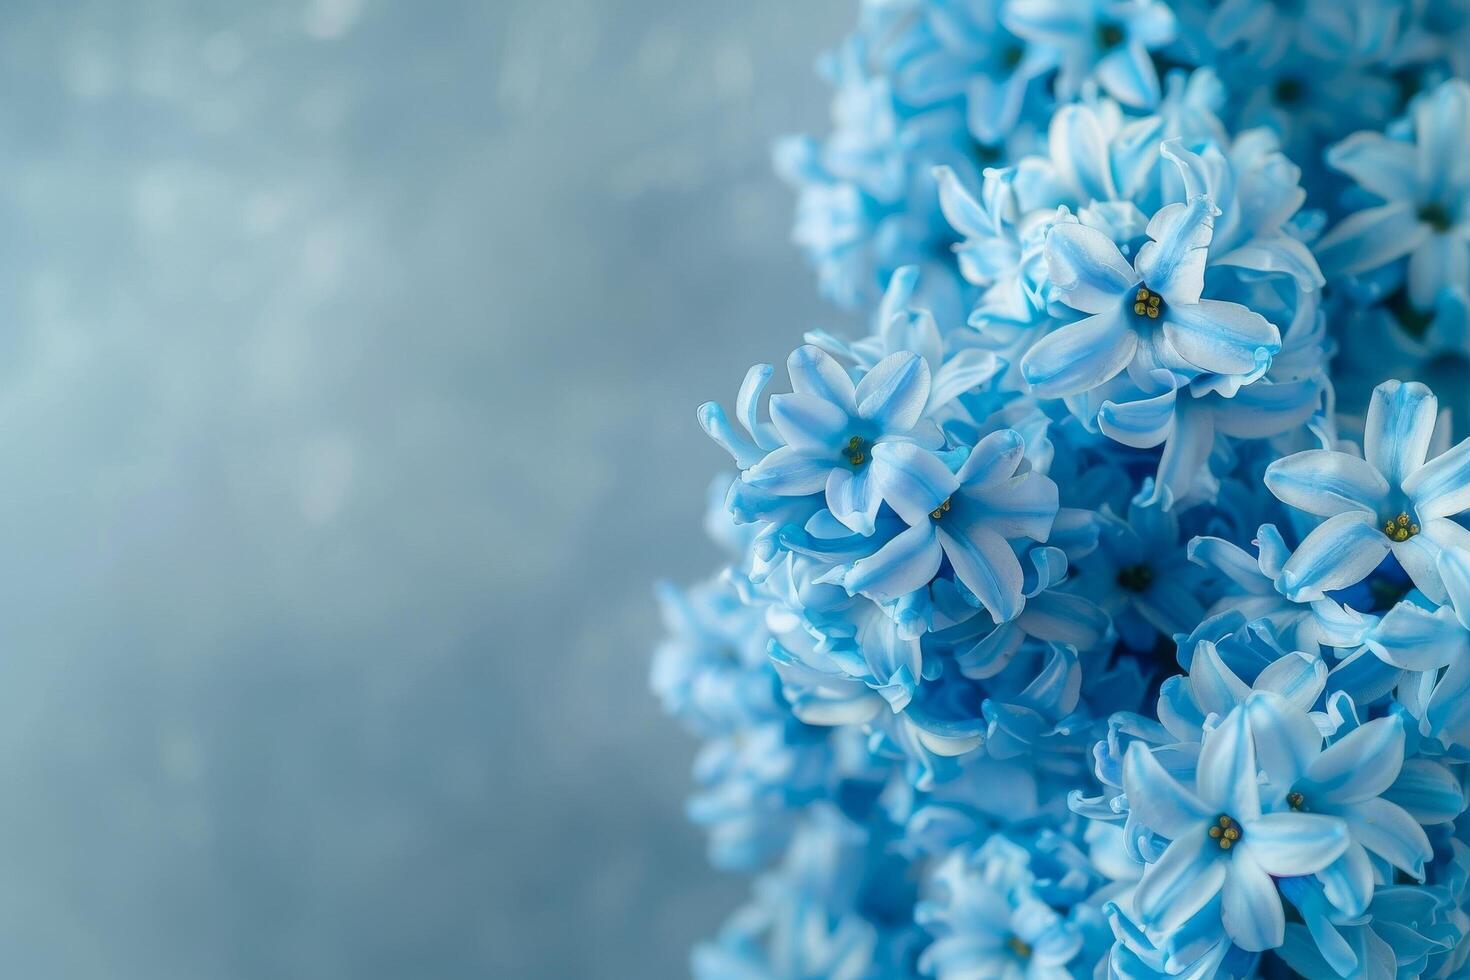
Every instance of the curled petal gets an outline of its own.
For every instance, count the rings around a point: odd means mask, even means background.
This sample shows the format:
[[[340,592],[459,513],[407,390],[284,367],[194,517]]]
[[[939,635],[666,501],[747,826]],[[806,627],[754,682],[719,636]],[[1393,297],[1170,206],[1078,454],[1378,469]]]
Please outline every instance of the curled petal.
[[[1014,475],[1025,453],[1025,444],[1021,435],[1012,429],[1002,429],[987,435],[978,442],[956,474],[961,483],[968,488],[983,488],[997,485]]]
[[[743,479],[750,485],[780,496],[797,496],[816,493],[824,489],[832,465],[831,461],[813,458],[788,447],[782,447],[768,454],[758,463],[744,472]]]

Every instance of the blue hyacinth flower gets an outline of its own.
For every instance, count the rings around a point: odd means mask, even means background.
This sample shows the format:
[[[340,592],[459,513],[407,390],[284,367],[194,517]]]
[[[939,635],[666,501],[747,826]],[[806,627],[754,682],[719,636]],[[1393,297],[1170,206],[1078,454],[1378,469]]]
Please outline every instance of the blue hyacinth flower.
[[[1140,743],[1129,748],[1124,767],[1124,787],[1130,809],[1141,824],[1171,842],[1145,871],[1134,897],[1144,927],[1168,932],[1184,923],[1214,897],[1220,894],[1222,922],[1233,943],[1255,952],[1281,945],[1284,937],[1285,915],[1273,877],[1316,874],[1336,861],[1352,842],[1347,825],[1337,817],[1293,811],[1261,795],[1258,771],[1274,757],[1256,750],[1274,743],[1286,722],[1265,702],[1247,718],[1247,708],[1258,703],[1259,694],[1224,718],[1202,741],[1194,786],[1183,785]]]
[[[850,594],[862,593],[880,601],[895,599],[928,585],[947,560],[956,579],[999,623],[1014,619],[1022,609],[1024,574],[1010,541],[1024,539],[1045,542],[1058,512],[1058,489],[1050,479],[1036,472],[1019,472],[1025,452],[1024,440],[1014,430],[1002,430],[984,437],[955,473],[937,456],[913,444],[890,442],[875,446],[874,477],[883,499],[908,526],[872,555],[855,562],[842,579]]]
[[[1148,223],[1148,241],[1131,264],[1106,234],[1078,222],[1059,223],[1051,230],[1046,243],[1046,262],[1060,302],[1090,316],[1058,329],[1036,343],[1021,362],[1023,375],[1040,397],[1063,397],[1089,391],[1127,370],[1137,387],[1157,392],[1160,372],[1183,381],[1203,372],[1234,376],[1263,370],[1282,346],[1278,327],[1241,304],[1202,298],[1207,252],[1218,210],[1207,197],[1197,196],[1186,203],[1167,205]]]
[[[1307,536],[1283,566],[1276,583],[1292,601],[1311,601],[1364,580],[1391,553],[1416,587],[1437,604],[1453,599],[1462,619],[1470,612],[1470,532],[1450,518],[1470,508],[1470,439],[1427,461],[1437,417],[1437,399],[1423,384],[1390,381],[1376,387],[1369,409],[1364,436],[1364,458],[1337,450],[1308,450],[1276,461],[1267,468],[1264,481],[1273,494],[1291,507],[1326,519]]]
[[[1455,78],[1419,98],[1412,108],[1414,139],[1413,143],[1370,132],[1357,133],[1328,151],[1328,164],[1352,177],[1365,190],[1384,202],[1351,215],[1324,236],[1316,251],[1328,275],[1360,275],[1408,255],[1407,283],[1410,300],[1418,310],[1430,310],[1443,287],[1470,288],[1470,166],[1470,85]]]

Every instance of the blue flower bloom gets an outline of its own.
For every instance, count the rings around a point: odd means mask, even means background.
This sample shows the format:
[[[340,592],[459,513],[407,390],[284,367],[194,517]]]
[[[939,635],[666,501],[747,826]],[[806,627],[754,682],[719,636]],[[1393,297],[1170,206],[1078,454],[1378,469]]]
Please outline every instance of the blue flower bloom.
[[[763,398],[773,367],[748,372],[731,417],[710,402],[698,420],[742,472],[720,483],[707,523],[728,564],[703,586],[661,590],[668,628],[650,679],[667,710],[703,739],[688,814],[707,829],[714,863],[761,873],[752,899],[693,960],[700,978],[885,977],[1065,978],[1460,977],[1470,968],[1470,833],[1464,818],[1470,748],[1470,453],[1466,339],[1470,334],[1470,19],[1454,4],[1402,0],[866,0],[857,30],[821,67],[835,88],[832,136],[782,141],[777,165],[798,190],[796,233],[828,296],[860,313],[859,336],[814,329],[788,361],[792,392]]]
[[[1450,518],[1470,508],[1470,439],[1427,462],[1437,415],[1437,400],[1422,384],[1391,381],[1375,388],[1364,435],[1364,458],[1335,449],[1310,450],[1280,459],[1266,469],[1266,485],[1277,498],[1300,511],[1326,519],[1303,540],[1282,568],[1276,584],[1293,601],[1309,601],[1364,580],[1390,553],[1422,592],[1437,604],[1449,601],[1453,587],[1462,619],[1470,612],[1470,575],[1470,533]]]
[[[916,908],[918,921],[938,937],[920,956],[920,972],[946,980],[977,977],[1040,980],[1089,976],[1086,962],[1069,969],[1087,942],[1087,930],[1098,931],[1102,923],[1097,913],[1080,906],[1069,916],[1051,907],[1039,895],[1028,851],[997,834],[973,851],[955,850],[932,873],[931,895]]]
[[[1144,389],[1171,388],[1201,372],[1235,375],[1264,371],[1282,344],[1277,327],[1239,303],[1202,298],[1206,257],[1219,209],[1203,195],[1161,209],[1148,224],[1149,239],[1132,264],[1101,231],[1077,222],[1060,223],[1051,230],[1046,243],[1046,262],[1060,302],[1090,316],[1062,327],[1036,343],[1022,360],[1022,372],[1040,397],[1074,396],[1103,384],[1127,369],[1135,384]]]
[[[1247,704],[1260,706],[1248,721],[1246,706],[1234,709],[1203,741],[1193,787],[1184,785],[1163,767],[1148,748],[1135,744],[1125,759],[1124,786],[1130,807],[1144,826],[1170,841],[1140,879],[1135,901],[1144,926],[1166,932],[1181,925],[1219,893],[1223,925],[1233,943],[1256,952],[1282,945],[1286,919],[1273,877],[1307,875],[1322,871],[1343,854],[1352,841],[1346,824],[1337,817],[1294,811],[1261,796],[1257,772],[1276,759],[1275,755],[1257,750],[1271,745],[1286,723],[1269,703],[1252,700]]]
[[[908,526],[871,555],[854,562],[841,581],[851,594],[862,593],[880,601],[901,597],[927,585],[948,561],[956,580],[1001,623],[1017,617],[1023,604],[1023,571],[1010,542],[1016,540],[1046,541],[1059,508],[1056,484],[1037,472],[1018,472],[1024,452],[1024,441],[1014,430],[1001,430],[983,438],[955,473],[938,457],[911,443],[888,442],[874,447],[873,479],[883,499]]]
[[[1470,86],[1453,79],[1420,97],[1412,107],[1414,141],[1396,139],[1372,132],[1360,132],[1330,149],[1327,161],[1384,203],[1356,212],[1332,229],[1318,245],[1318,256],[1331,275],[1360,275],[1408,256],[1407,281],[1409,298],[1417,310],[1429,310],[1444,287],[1470,288],[1470,171],[1464,164],[1470,153]]]
[[[1166,44],[1174,37],[1175,21],[1167,6],[1157,0],[1009,0],[1002,13],[1003,24],[1014,34],[1054,52],[1060,67],[1055,86],[1059,99],[1074,99],[1087,79],[1093,79],[1113,97],[1130,106],[1148,107],[1158,102],[1159,81],[1149,52]]]

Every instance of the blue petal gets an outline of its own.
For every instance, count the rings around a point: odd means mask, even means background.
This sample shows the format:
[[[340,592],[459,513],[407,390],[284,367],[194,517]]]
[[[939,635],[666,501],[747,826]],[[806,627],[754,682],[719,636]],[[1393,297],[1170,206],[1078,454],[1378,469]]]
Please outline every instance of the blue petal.
[[[1254,739],[1245,708],[1240,706],[1226,716],[1213,731],[1206,734],[1201,748],[1197,772],[1197,787],[1200,799],[1243,823],[1260,815],[1261,810],[1258,783]]]
[[[1098,230],[1079,223],[1065,222],[1055,225],[1048,233],[1044,252],[1050,279],[1065,304],[1080,311],[1095,314],[1118,310],[1141,279],[1110,238]]]
[[[1447,191],[1459,190],[1462,181],[1465,163],[1470,154],[1470,87],[1461,79],[1454,79],[1438,86],[1414,102],[1412,111],[1418,152],[1417,165],[1418,191],[1426,198],[1432,200],[1440,197]]]
[[[1012,478],[997,486],[978,488],[963,488],[960,492],[964,498],[977,504],[984,511],[977,521],[1007,539],[1027,538],[1045,543],[1058,511],[1059,492],[1056,483],[1041,474],[1030,472]]]
[[[943,555],[931,523],[927,521],[897,535],[871,556],[857,561],[845,575],[842,583],[850,595],[861,593],[881,603],[899,598],[927,585],[939,570]]]
[[[1053,114],[1047,137],[1051,163],[1062,186],[1078,189],[1083,200],[1110,201],[1119,197],[1113,173],[1109,138],[1096,111],[1089,106],[1073,104],[1062,106]]]
[[[1372,862],[1361,845],[1354,842],[1347,847],[1342,856],[1317,874],[1325,897],[1341,914],[1351,917],[1362,915],[1373,897],[1374,887],[1374,874]]]
[[[972,348],[959,351],[944,362],[934,375],[929,398],[929,409],[938,408],[971,389],[983,385],[998,373],[1004,365],[993,352]]]
[[[835,404],[850,416],[857,416],[857,406],[853,384],[847,373],[836,360],[816,346],[808,344],[798,348],[788,357],[787,367],[794,391],[813,395]]]
[[[836,460],[851,424],[849,417],[836,405],[812,395],[797,393],[773,395],[769,403],[772,423],[787,445],[807,455],[829,455]]]
[[[1424,881],[1424,863],[1433,857],[1433,850],[1423,828],[1401,807],[1384,799],[1375,798],[1358,802],[1344,809],[1343,814],[1355,839],[1370,851],[1416,879]]]
[[[1104,401],[1098,416],[1098,426],[1109,438],[1133,448],[1145,449],[1154,447],[1165,441],[1173,429],[1176,391],[1171,389],[1157,396],[1124,402]]]
[[[872,477],[881,496],[905,522],[915,526],[931,524],[930,513],[953,495],[960,485],[958,479],[936,455],[911,443],[899,442],[885,442],[873,445]]]
[[[1431,443],[1438,409],[1437,399],[1427,387],[1416,382],[1404,383],[1392,379],[1379,385],[1373,390],[1364,430],[1364,455],[1368,462],[1384,476],[1392,487],[1403,487],[1408,478],[1423,466]],[[1432,481],[1425,489],[1431,498],[1434,494],[1435,485]]]
[[[1454,233],[1432,235],[1417,245],[1411,254],[1408,266],[1408,289],[1410,301],[1416,309],[1427,310],[1432,309],[1440,292],[1445,289],[1456,287],[1464,288],[1470,281],[1470,251],[1464,238]]]
[[[1021,435],[1013,429],[1003,429],[988,434],[979,441],[956,474],[962,485],[971,488],[981,488],[999,485],[1015,473],[1024,457],[1025,444]]]
[[[1138,346],[1138,336],[1125,324],[1123,309],[1119,306],[1109,312],[1101,313],[1062,327],[1035,343],[1021,361],[1022,374],[1038,396],[1048,398],[1075,395],[1096,387],[1118,375],[1131,361]]]
[[[1416,157],[1414,144],[1387,138],[1379,133],[1363,131],[1353,134],[1327,150],[1326,159],[1329,166],[1349,176],[1359,185],[1387,201],[1411,199],[1417,195]]]
[[[1303,793],[1309,793],[1309,798],[1336,805],[1355,803],[1381,795],[1397,778],[1403,760],[1405,740],[1403,725],[1396,715],[1371,721],[1355,729],[1328,747],[1308,768]]]
[[[1248,846],[1250,855],[1267,873],[1277,876],[1292,876],[1313,874],[1322,870],[1343,854],[1351,840],[1347,825],[1336,817],[1309,813],[1279,812],[1260,815],[1243,823],[1242,844]]]
[[[826,485],[826,503],[833,516],[845,526],[861,535],[873,535],[875,527],[875,522],[882,500],[872,475],[872,467],[865,467],[856,471],[839,466],[831,470]]]
[[[1380,472],[1363,459],[1333,450],[1307,450],[1275,461],[1267,467],[1264,476],[1265,485],[1278,499],[1290,506],[1310,514],[1326,517],[1352,512],[1367,512],[1375,516],[1387,498],[1389,486]]]
[[[1278,588],[1293,602],[1311,601],[1321,598],[1327,592],[1346,588],[1363,580],[1377,567],[1390,549],[1389,540],[1377,527],[1375,516],[1355,510],[1331,517],[1311,532],[1286,562],[1277,580]]]
[[[1207,834],[1205,825],[1201,823],[1172,842],[1157,862],[1147,867],[1134,893],[1134,903],[1144,925],[1154,930],[1168,932],[1178,928],[1213,899],[1220,890],[1227,875],[1227,856]]]
[[[699,407],[697,414],[699,423],[709,437],[729,453],[737,465],[743,469],[756,465],[766,454],[764,450],[734,428],[721,406],[715,402],[706,402]]]
[[[1325,689],[1329,668],[1320,656],[1299,651],[1286,654],[1266,667],[1257,678],[1254,684],[1255,690],[1277,694],[1304,712],[1310,710]],[[1261,744],[1258,739],[1258,752]]]
[[[967,92],[967,120],[971,131],[979,142],[990,144],[998,143],[1012,131],[1020,114],[1027,86],[1027,78],[1018,72],[1008,78],[998,80],[982,74],[971,77]]]
[[[1431,759],[1413,758],[1405,761],[1398,777],[1384,794],[1384,798],[1402,807],[1422,825],[1448,823],[1456,819],[1465,809],[1465,800],[1458,779],[1444,763]]]
[[[1000,535],[982,526],[970,525],[955,529],[945,528],[942,523],[936,526],[940,543],[954,568],[956,577],[977,597],[997,622],[1007,622],[1018,615],[1024,603],[1022,590],[1023,572],[1012,548]]]
[[[1196,648],[1189,666],[1188,682],[1190,692],[1196,704],[1205,715],[1213,714],[1222,717],[1244,702],[1251,689],[1221,661],[1214,643],[1202,640]]]
[[[1325,280],[1315,256],[1306,244],[1295,238],[1282,234],[1256,237],[1214,259],[1214,265],[1231,266],[1269,274],[1283,274],[1291,276],[1302,291],[1309,292],[1325,286]]]
[[[1216,427],[1223,434],[1242,439],[1259,439],[1283,434],[1307,422],[1321,404],[1324,384],[1314,378],[1301,381],[1282,383],[1257,382],[1241,389],[1235,396],[1222,402],[1216,409]]]
[[[1148,51],[1142,44],[1131,42],[1101,58],[1095,68],[1097,80],[1107,92],[1120,102],[1135,108],[1150,108],[1158,103],[1160,92],[1158,76]]]
[[[1174,349],[1188,361],[1203,370],[1222,375],[1244,375],[1263,369],[1281,348],[1281,338],[1277,327],[1262,316],[1239,304],[1214,300],[1203,300],[1195,305],[1169,305],[1165,310],[1163,333]]]
[[[913,352],[902,351],[884,358],[860,380],[855,393],[858,417],[877,423],[883,431],[901,433],[911,429],[919,422],[929,398],[930,372],[926,361]]]
[[[1221,916],[1226,932],[1237,946],[1248,951],[1257,952],[1280,946],[1284,940],[1285,917],[1281,899],[1271,878],[1253,858],[1255,850],[1250,841],[1243,841],[1230,862],[1228,873],[1222,887]]]
[[[1457,548],[1445,548],[1440,551],[1436,561],[1436,569],[1444,586],[1456,617],[1461,626],[1470,629],[1470,552]]]
[[[1151,240],[1140,248],[1135,265],[1148,287],[1161,295],[1169,306],[1197,304],[1203,289],[1205,267],[1215,219],[1221,212],[1208,197],[1199,194],[1187,203],[1175,203],[1162,208],[1150,221],[1147,232]]]
[[[1027,600],[1024,608],[1017,621],[1027,634],[1048,642],[1067,644],[1080,651],[1090,651],[1107,632],[1110,622],[1106,613],[1095,604],[1079,596],[1054,590],[1046,590]]]
[[[768,450],[776,448],[779,443],[775,438],[770,426],[760,423],[758,417],[759,399],[775,369],[769,364],[758,364],[751,367],[747,373],[737,394],[736,409],[736,416],[761,448]]]
[[[1265,775],[1270,792],[1279,803],[1321,752],[1322,736],[1307,711],[1278,694],[1267,692],[1256,692],[1247,702],[1246,710],[1255,738],[1258,766]]]
[[[1387,663],[1400,668],[1416,671],[1432,670],[1446,665],[1457,656],[1470,655],[1470,644],[1451,610],[1443,608],[1432,612],[1410,602],[1399,602],[1364,636],[1364,642],[1375,655]]]
[[[816,493],[824,489],[829,473],[833,467],[833,461],[813,458],[788,447],[783,447],[768,454],[756,465],[744,471],[743,478],[751,486],[782,496],[797,496]]]
[[[1470,439],[1466,439],[1411,473],[1403,482],[1403,489],[1413,502],[1416,511],[1421,519],[1457,515],[1470,508]],[[1432,432],[1432,421],[1428,427]]]
[[[1330,276],[1352,275],[1370,271],[1409,254],[1429,237],[1430,229],[1419,218],[1411,202],[1398,202],[1354,213],[1327,233],[1317,244],[1316,254],[1323,271]]]

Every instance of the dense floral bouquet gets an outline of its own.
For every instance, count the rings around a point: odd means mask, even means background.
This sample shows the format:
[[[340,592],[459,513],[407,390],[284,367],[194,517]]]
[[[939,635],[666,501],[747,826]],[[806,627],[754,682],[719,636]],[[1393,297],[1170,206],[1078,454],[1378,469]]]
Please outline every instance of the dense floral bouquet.
[[[1470,818],[1464,817],[1470,740],[1470,443],[1470,338],[1470,85],[1470,3],[1449,0],[865,0],[858,31],[822,65],[837,91],[832,135],[781,143],[776,164],[800,192],[795,233],[834,302],[867,312],[872,332],[855,340],[815,331],[786,360],[790,391],[764,397],[773,366],[751,368],[729,414],[710,402],[698,420],[740,470],[715,488],[710,526],[730,564],[702,586],[662,592],[671,635],[656,654],[652,685],[669,710],[705,739],[689,814],[707,828],[716,865],[760,872],[750,904],[692,958],[699,977],[1188,978],[1270,976],[1394,978],[1470,976]]]

